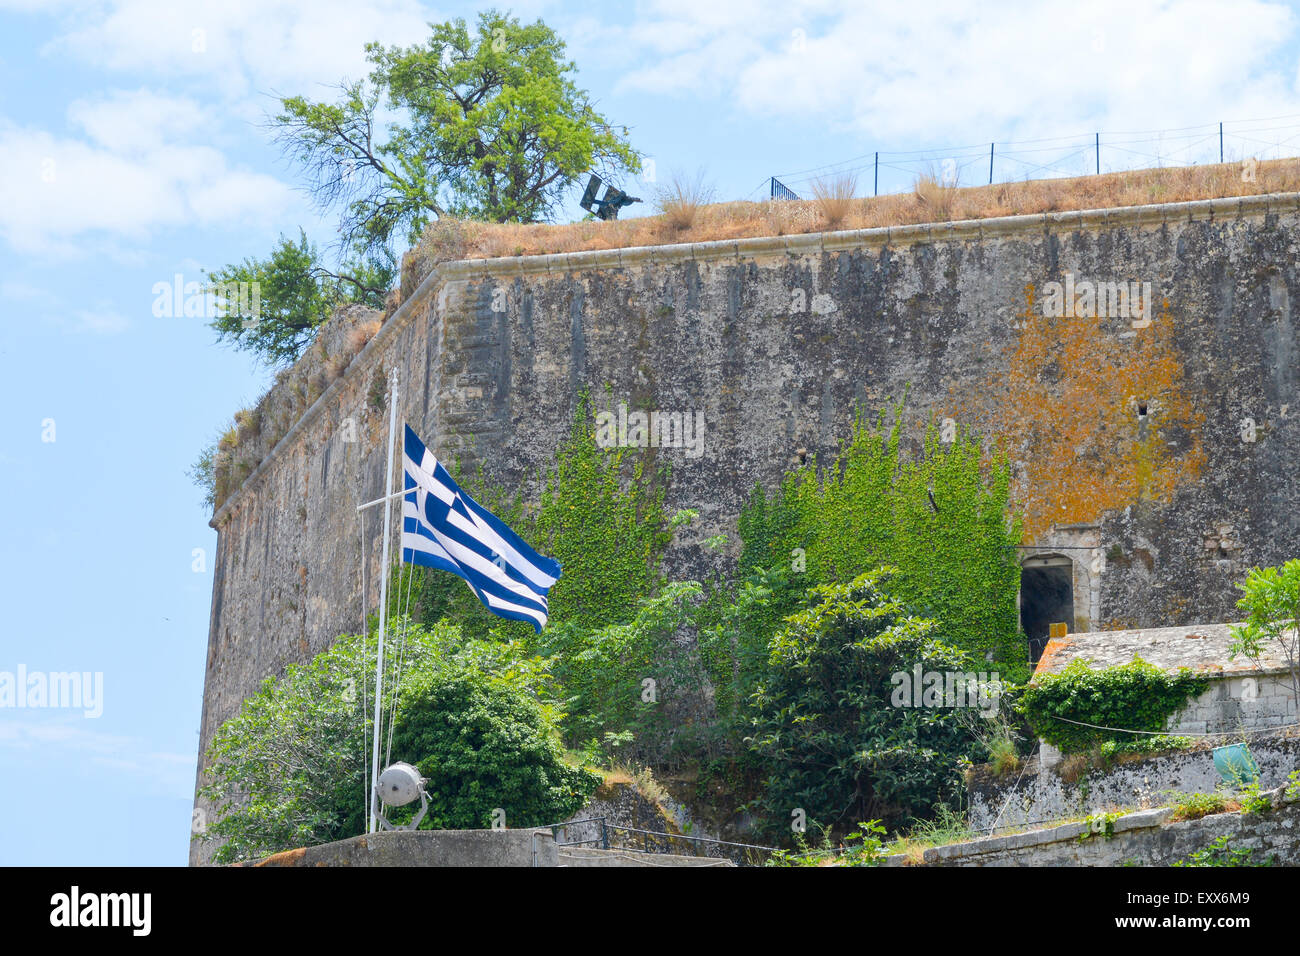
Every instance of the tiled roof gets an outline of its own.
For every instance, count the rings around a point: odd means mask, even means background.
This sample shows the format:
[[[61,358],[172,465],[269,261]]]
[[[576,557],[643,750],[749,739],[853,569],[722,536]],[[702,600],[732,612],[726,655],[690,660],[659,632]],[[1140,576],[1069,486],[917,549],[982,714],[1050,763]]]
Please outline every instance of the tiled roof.
[[[1231,657],[1230,623],[1082,633],[1050,640],[1035,670],[1035,676],[1057,672],[1075,660],[1084,659],[1093,670],[1125,664],[1138,657],[1171,673],[1185,666],[1199,672],[1233,675],[1287,670],[1286,660],[1275,642],[1265,643],[1259,663],[1241,654]]]

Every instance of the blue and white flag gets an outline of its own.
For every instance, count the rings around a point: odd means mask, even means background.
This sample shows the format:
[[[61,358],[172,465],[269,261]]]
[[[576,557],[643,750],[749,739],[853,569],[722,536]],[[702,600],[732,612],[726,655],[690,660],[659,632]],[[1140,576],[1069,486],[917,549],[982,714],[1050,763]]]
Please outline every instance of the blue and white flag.
[[[491,613],[507,618],[531,622],[539,633],[548,620],[548,592],[562,574],[558,561],[538,554],[514,532],[461,489],[408,425],[404,437],[404,489],[409,492],[403,496],[402,562],[449,571],[463,578]]]

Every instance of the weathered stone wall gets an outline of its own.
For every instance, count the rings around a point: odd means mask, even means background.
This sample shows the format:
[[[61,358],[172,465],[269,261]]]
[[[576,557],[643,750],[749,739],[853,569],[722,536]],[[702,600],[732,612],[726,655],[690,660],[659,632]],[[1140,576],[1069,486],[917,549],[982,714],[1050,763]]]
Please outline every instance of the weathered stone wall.
[[[558,846],[550,829],[536,829],[387,831],[279,853],[250,865],[256,867],[538,867],[729,866],[729,861],[699,857]]]
[[[725,840],[690,818],[690,809],[665,795],[657,799],[650,798],[636,783],[606,783],[596,790],[586,805],[557,829],[557,838],[563,846],[599,847],[730,859],[745,862],[757,858],[751,849]]]
[[[698,508],[701,518],[670,553],[670,571],[680,577],[728,562],[739,545],[734,518],[754,482],[773,483],[800,455],[828,457],[849,430],[855,402],[872,411],[909,388],[907,422],[952,418],[1004,437],[1027,509],[1027,543],[1070,544],[1077,591],[1098,599],[1076,610],[1075,629],[1230,619],[1242,569],[1293,557],[1300,523],[1294,298],[1300,197],[1289,195],[840,233],[440,264],[421,281],[406,276],[407,300],[213,517],[219,534],[200,746],[265,676],[310,656],[361,621],[361,554],[374,607],[380,526],[374,511],[361,528],[354,507],[383,491],[385,416],[367,398],[385,368],[399,376],[402,414],[440,455],[482,467],[491,481],[533,493],[584,387],[600,406],[704,414],[704,449],[646,448],[641,453],[674,468],[667,506]],[[1044,293],[1068,274],[1080,282],[1150,282],[1154,298],[1149,321],[1119,316],[1043,316]],[[729,531],[731,554],[703,549],[703,538]]]
[[[1209,689],[1191,702],[1185,710],[1176,715],[1168,721],[1169,733],[1176,735],[1246,732],[1258,731],[1273,727],[1296,726],[1297,710],[1289,674],[1247,672],[1239,675],[1213,679]]]
[[[1213,762],[1212,746],[1231,741],[1217,740],[1189,749],[1125,760],[1104,769],[1088,769],[1069,780],[1069,763],[1049,767],[1035,761],[1028,765],[1024,774],[998,779],[979,774],[968,788],[968,818],[975,829],[987,830],[996,824],[1000,829],[1029,824],[1037,824],[1121,808],[1152,808],[1166,803],[1172,794],[1209,793],[1222,784]],[[1260,785],[1266,789],[1286,784],[1289,774],[1300,767],[1300,739],[1292,731],[1255,737],[1249,741],[1250,750],[1260,769]]]
[[[1169,866],[1183,861],[1225,835],[1230,849],[1251,849],[1255,863],[1272,858],[1275,865],[1294,866],[1300,863],[1300,802],[1284,802],[1280,792],[1273,794],[1274,808],[1258,814],[1224,813],[1186,821],[1168,822],[1173,809],[1166,807],[1125,814],[1111,821],[1112,833],[1108,835],[1088,822],[1073,822],[1054,827],[925,849],[922,865],[949,866]],[[899,866],[912,862],[901,856],[886,857],[886,865]]]
[[[281,852],[259,861],[238,866],[274,867],[531,867],[559,865],[556,844],[549,829],[524,829],[380,831],[339,841]]]
[[[637,785],[628,783],[606,783],[596,790],[587,804],[562,825],[564,829],[560,838],[563,843],[601,846],[605,840],[620,846],[623,842],[621,833],[610,836],[607,832],[602,834],[602,822],[608,828],[640,830],[679,835],[682,831],[666,808],[644,794]],[[653,847],[670,853],[673,848],[670,840],[656,840]]]

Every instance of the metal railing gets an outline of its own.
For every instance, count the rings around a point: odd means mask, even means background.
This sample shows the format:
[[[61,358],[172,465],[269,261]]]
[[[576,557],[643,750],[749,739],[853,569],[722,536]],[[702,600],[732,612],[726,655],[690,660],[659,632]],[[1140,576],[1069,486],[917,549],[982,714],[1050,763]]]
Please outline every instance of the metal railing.
[[[771,177],[770,184],[771,198],[775,200],[797,200],[800,198],[796,193],[775,177]]]
[[[822,179],[860,175],[872,177],[872,195],[881,195],[881,169],[894,171],[892,188],[885,192],[911,190],[917,175],[933,174],[946,186],[967,186],[1019,181],[1023,179],[1083,175],[1178,166],[1288,158],[1296,156],[1296,141],[1300,139],[1300,114],[1218,121],[1190,127],[1146,130],[1098,131],[1028,140],[1000,141],[924,149],[872,151],[837,162],[769,177],[771,199],[799,199],[789,184],[806,187]],[[1255,174],[1243,167],[1243,175]]]

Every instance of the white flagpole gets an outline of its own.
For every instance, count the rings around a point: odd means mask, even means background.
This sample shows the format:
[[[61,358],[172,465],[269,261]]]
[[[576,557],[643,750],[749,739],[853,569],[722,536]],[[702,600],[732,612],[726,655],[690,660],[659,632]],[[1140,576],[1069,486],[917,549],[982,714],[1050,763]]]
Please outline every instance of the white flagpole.
[[[393,484],[395,435],[396,431],[398,396],[397,369],[393,368],[390,373],[392,377],[392,387],[389,403],[390,413],[387,468],[384,505],[383,552],[381,566],[381,589],[379,619],[379,636],[376,669],[376,680],[371,783],[369,832],[374,833],[377,829],[380,734],[384,652],[385,646],[387,601],[391,536],[391,493]]]

